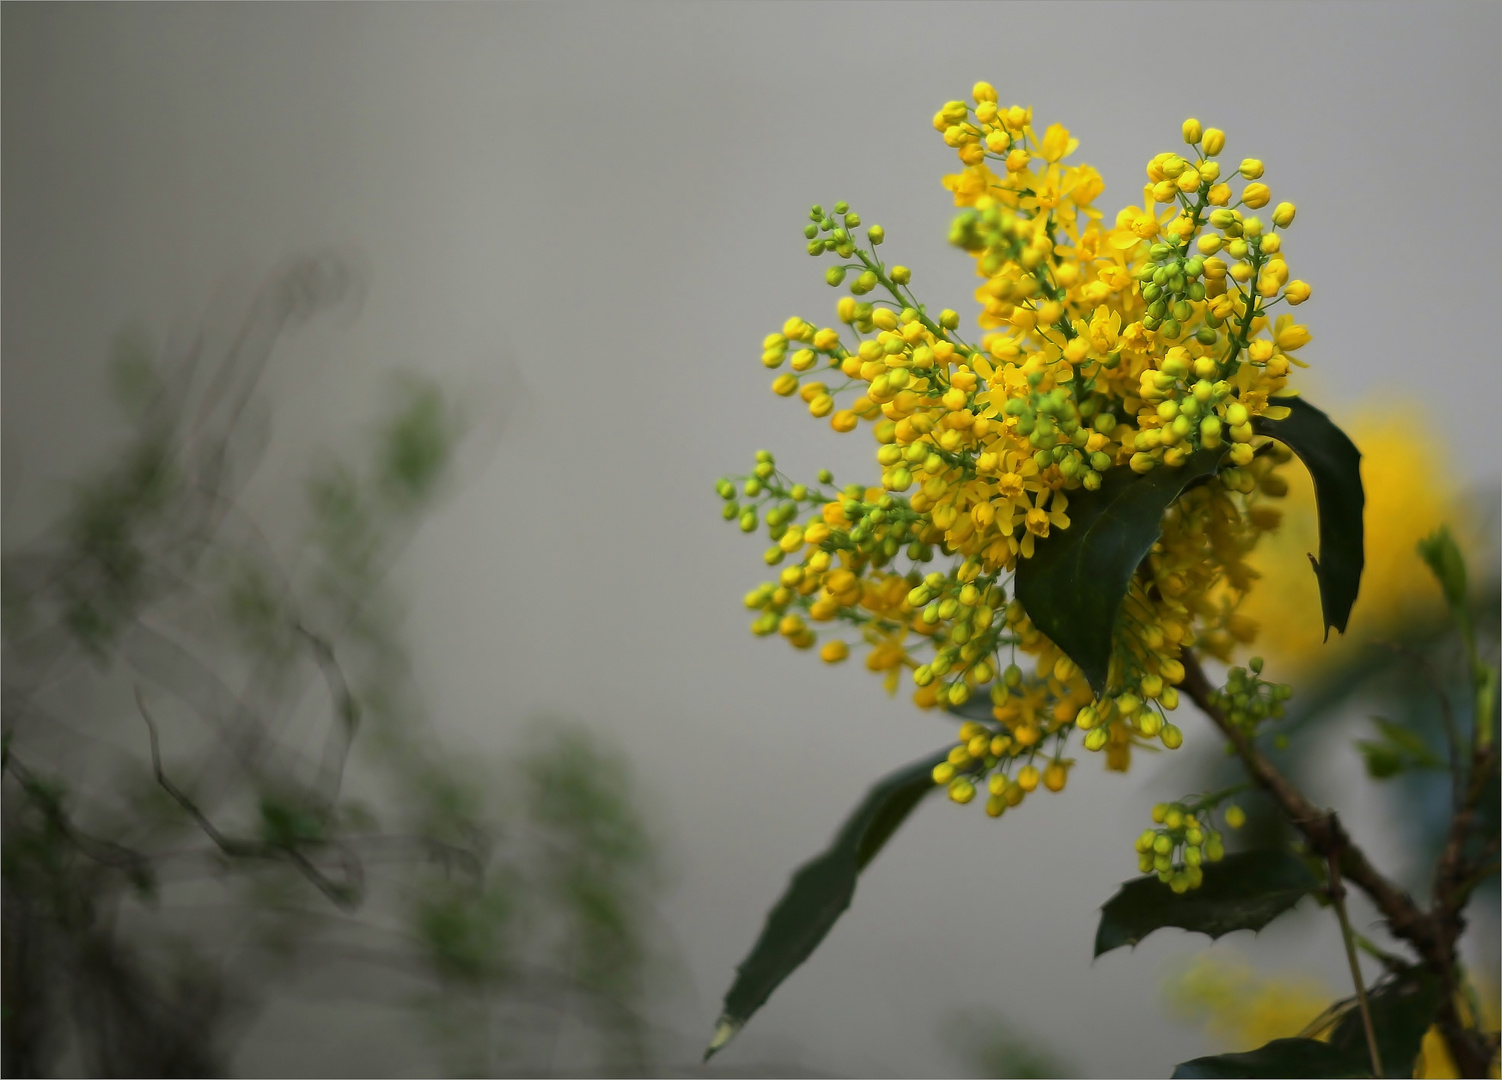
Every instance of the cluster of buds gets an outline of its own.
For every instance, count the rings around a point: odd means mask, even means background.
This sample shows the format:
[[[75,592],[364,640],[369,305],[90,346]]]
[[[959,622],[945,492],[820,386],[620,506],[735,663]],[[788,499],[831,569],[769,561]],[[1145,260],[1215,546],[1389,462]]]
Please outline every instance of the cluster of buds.
[[[1183,893],[1202,884],[1204,862],[1219,862],[1226,852],[1221,834],[1209,825],[1205,815],[1215,805],[1208,801],[1194,804],[1176,803],[1159,803],[1152,809],[1152,820],[1160,827],[1145,829],[1135,841],[1139,870],[1144,873],[1154,873],[1177,893]],[[1239,828],[1245,821],[1244,812],[1233,803],[1225,809],[1224,820],[1230,828]]]
[[[1281,718],[1284,714],[1284,703],[1291,697],[1292,690],[1290,685],[1266,682],[1260,677],[1264,664],[1261,657],[1252,657],[1245,668],[1237,666],[1229,669],[1225,686],[1211,691],[1210,702],[1223,710],[1230,721],[1245,730],[1252,731],[1265,720]]]

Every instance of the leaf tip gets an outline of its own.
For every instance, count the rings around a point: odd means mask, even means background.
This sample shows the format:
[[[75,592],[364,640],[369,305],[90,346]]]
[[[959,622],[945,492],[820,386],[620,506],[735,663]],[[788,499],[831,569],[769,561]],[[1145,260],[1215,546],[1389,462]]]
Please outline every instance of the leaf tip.
[[[703,1061],[708,1062],[713,1056],[733,1039],[743,1025],[743,1022],[736,1021],[726,1016],[721,1016],[711,1040],[704,1054]]]

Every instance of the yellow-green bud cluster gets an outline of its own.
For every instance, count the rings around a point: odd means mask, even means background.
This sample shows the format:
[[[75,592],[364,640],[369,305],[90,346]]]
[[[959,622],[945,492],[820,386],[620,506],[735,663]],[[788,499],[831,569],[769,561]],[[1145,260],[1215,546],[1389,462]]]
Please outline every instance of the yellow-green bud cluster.
[[[1291,685],[1272,683],[1262,680],[1263,661],[1261,657],[1252,657],[1246,668],[1234,666],[1228,670],[1226,685],[1212,691],[1210,697],[1212,703],[1223,710],[1232,723],[1250,732],[1267,719],[1280,719],[1284,714],[1284,704],[1292,694]]]
[[[1200,885],[1203,880],[1202,863],[1222,860],[1225,853],[1221,834],[1202,821],[1193,808],[1181,803],[1160,803],[1153,808],[1152,820],[1161,827],[1145,829],[1135,841],[1139,870],[1144,873],[1156,873],[1160,881],[1170,886],[1175,893],[1183,893]]]

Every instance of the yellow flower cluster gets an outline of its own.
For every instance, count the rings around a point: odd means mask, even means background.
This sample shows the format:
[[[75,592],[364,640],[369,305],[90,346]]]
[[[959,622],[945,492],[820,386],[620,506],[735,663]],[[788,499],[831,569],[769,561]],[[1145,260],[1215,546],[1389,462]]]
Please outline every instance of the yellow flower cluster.
[[[1153,157],[1142,206],[1125,207],[1109,225],[1093,206],[1104,185],[1094,168],[1063,164],[1078,144],[1058,123],[1037,135],[1029,108],[999,106],[994,89],[981,82],[971,104],[950,101],[933,119],[964,168],[943,180],[960,209],[949,238],[977,259],[981,334],[967,342],[953,309],[933,315],[911,290],[912,270],[877,257],[886,235],[845,204],[813,207],[805,233],[810,255],[837,257],[825,280],[850,290],[836,305],[839,327],[819,327],[796,316],[763,341],[763,364],[779,371],[771,387],[845,434],[866,423],[876,441],[881,484],[834,488],[827,472],[815,488],[793,483],[763,451],[751,476],[720,481],[726,516],[751,533],[765,520],[773,543],[765,562],[786,568],[746,597],[757,635],[780,634],[801,649],[817,645],[819,625],[852,626],[868,647],[865,662],[893,690],[910,670],[920,707],[944,706],[968,716],[952,756],[934,772],[958,803],[988,788],[987,811],[997,817],[1039,785],[1059,791],[1067,776],[1066,741],[1076,728],[1113,769],[1125,769],[1137,743],[1178,747],[1183,735],[1164,715],[1177,705],[1182,650],[1191,644],[1224,658],[1255,629],[1235,609],[1256,577],[1246,561],[1259,536],[1279,521],[1265,500],[1288,489],[1277,470],[1290,454],[1254,433],[1253,419],[1287,415],[1276,402],[1309,332],[1271,307],[1307,300],[1310,287],[1289,277],[1282,241],[1295,207],[1280,202],[1266,220],[1250,214],[1271,202],[1260,161],[1241,162],[1239,197],[1220,172],[1224,133],[1185,121],[1183,150]],[[1055,531],[1070,529],[1070,498],[1099,489],[1108,470],[1178,469],[1200,450],[1222,455],[1223,468],[1172,504],[1144,574],[1135,579],[1115,627],[1107,691],[1098,698],[1074,663],[1036,629],[1008,590],[1012,573]],[[836,638],[819,651],[832,664],[850,656],[850,643]]]

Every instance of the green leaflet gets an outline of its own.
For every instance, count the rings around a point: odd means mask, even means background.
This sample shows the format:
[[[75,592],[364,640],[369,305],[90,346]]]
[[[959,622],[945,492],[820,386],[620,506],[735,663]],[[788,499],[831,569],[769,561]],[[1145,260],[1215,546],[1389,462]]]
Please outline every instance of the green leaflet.
[[[1304,896],[1320,886],[1305,864],[1289,852],[1280,849],[1235,853],[1216,863],[1205,863],[1203,885],[1180,896],[1152,875],[1129,881],[1103,906],[1093,954],[1098,956],[1123,945],[1135,945],[1156,929],[1171,927],[1204,933],[1213,938],[1241,929],[1259,930],[1277,916],[1292,907]]]
[[[1345,1053],[1315,1039],[1301,1038],[1286,1038],[1272,1041],[1253,1051],[1201,1057],[1179,1064],[1171,1075],[1176,1080],[1218,1080],[1222,1078],[1345,1077],[1371,1077],[1370,1066],[1355,1062]]]
[[[722,1012],[704,1060],[726,1045],[783,980],[807,959],[851,902],[859,874],[934,785],[931,774],[935,765],[947,758],[947,750],[906,766],[878,782],[846,821],[827,851],[797,869],[789,886],[768,915],[765,926],[751,951],[738,967],[738,974],[725,997]]]
[[[1434,753],[1419,734],[1402,725],[1378,716],[1372,716],[1372,720],[1383,738],[1376,740],[1357,740],[1355,744],[1364,757],[1368,774],[1375,779],[1387,779],[1405,770],[1414,769],[1444,770],[1447,764]]]
[[[1159,467],[1141,476],[1124,465],[1105,472],[1100,490],[1069,492],[1070,528],[1054,531],[1036,545],[1034,556],[1018,563],[1014,591],[1033,623],[1079,666],[1097,693],[1104,691],[1112,648],[1112,628],[1134,572],[1160,535],[1163,514],[1187,486],[1215,473],[1225,450],[1198,450],[1179,468]]]
[[[1318,559],[1310,555],[1319,583],[1326,636],[1332,627],[1344,634],[1359,588],[1364,563],[1363,490],[1359,465],[1361,455],[1349,438],[1319,409],[1300,398],[1276,398],[1273,404],[1290,408],[1290,415],[1279,421],[1257,416],[1252,423],[1257,433],[1279,440],[1302,460],[1314,481],[1319,520],[1320,549]]]

